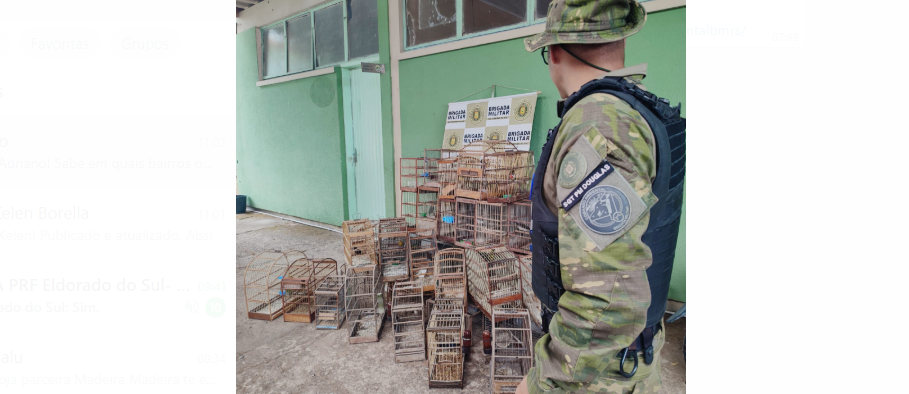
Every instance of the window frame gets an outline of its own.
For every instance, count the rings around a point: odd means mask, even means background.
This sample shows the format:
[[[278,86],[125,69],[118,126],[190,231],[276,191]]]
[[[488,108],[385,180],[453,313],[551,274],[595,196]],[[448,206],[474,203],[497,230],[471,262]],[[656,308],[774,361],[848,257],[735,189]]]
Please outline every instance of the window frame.
[[[407,41],[408,34],[407,29],[407,1],[421,1],[419,0],[401,0],[402,46],[404,52],[471,38],[530,26],[545,23],[546,15],[536,20],[535,13],[538,1],[546,1],[547,3],[551,0],[527,0],[526,20],[524,22],[469,34],[463,34],[463,0],[455,0],[456,16],[456,32],[454,37],[447,38],[420,44],[412,46],[408,46]]]
[[[349,56],[348,27],[347,0],[339,0],[326,3],[289,16],[280,20],[257,28],[261,32],[259,45],[261,49],[259,54],[260,60],[259,65],[262,70],[262,77],[261,81],[265,81],[286,76],[310,72],[335,67],[354,60],[365,59],[371,58],[377,56],[378,50],[376,54],[371,54],[352,59]],[[340,5],[342,9],[342,17],[343,41],[344,43],[342,60],[336,63],[317,66],[316,52],[315,13],[320,10],[330,7],[336,5]],[[309,13],[311,35],[310,35],[313,66],[311,69],[293,72],[289,72],[289,64],[290,58],[288,51],[287,22],[305,16]],[[266,47],[264,30],[268,29],[283,24],[285,37],[284,43],[285,61],[285,73],[279,75],[265,76],[265,51]]]

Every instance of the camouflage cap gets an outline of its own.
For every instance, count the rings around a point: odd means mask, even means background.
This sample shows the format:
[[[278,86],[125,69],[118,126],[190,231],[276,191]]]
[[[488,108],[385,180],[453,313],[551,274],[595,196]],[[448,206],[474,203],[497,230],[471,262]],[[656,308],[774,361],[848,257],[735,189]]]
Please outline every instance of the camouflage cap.
[[[553,0],[550,4],[544,32],[525,39],[525,47],[527,51],[535,51],[545,46],[560,44],[592,44],[605,43],[619,40],[637,33],[643,26],[646,21],[646,12],[639,2],[632,0]]]

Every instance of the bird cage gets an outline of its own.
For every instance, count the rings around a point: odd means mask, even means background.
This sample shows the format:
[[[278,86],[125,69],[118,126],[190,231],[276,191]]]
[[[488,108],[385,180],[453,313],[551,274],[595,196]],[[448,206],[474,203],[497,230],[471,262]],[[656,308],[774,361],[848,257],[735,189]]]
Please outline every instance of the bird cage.
[[[492,327],[492,359],[490,365],[490,392],[494,394],[505,393],[514,393],[517,387],[531,368],[533,361],[532,337],[529,314],[526,309],[507,309],[496,306],[493,310]]]
[[[531,253],[531,240],[530,236],[531,226],[531,202],[527,200],[512,203],[508,205],[508,224],[507,245],[508,249],[516,253]]]
[[[455,223],[456,227],[455,238],[455,244],[465,248],[471,248],[475,247],[476,235],[476,223],[477,205],[478,201],[464,198],[456,198],[456,212]]]
[[[427,186],[423,186],[418,189],[417,196],[417,200],[416,223],[415,228],[420,229],[437,229],[438,193],[438,189]]]
[[[476,231],[475,236],[476,239],[475,246],[505,245],[507,241],[508,219],[507,203],[492,203],[481,201],[476,204],[476,223],[475,227]]]
[[[424,173],[427,177],[426,183],[423,185],[437,187],[440,187],[439,178],[439,161],[445,159],[450,159],[456,157],[458,151],[445,149],[424,149],[424,162],[425,168]]]
[[[435,256],[434,269],[436,308],[443,310],[463,310],[466,304],[467,295],[466,276],[463,250],[455,248],[447,248],[439,251]]]
[[[456,200],[447,200],[439,199],[438,220],[438,239],[443,242],[454,243],[456,242],[456,224],[455,220],[456,216]]]
[[[418,195],[417,191],[407,191],[402,189],[401,196],[401,214],[406,222],[407,227],[411,228],[415,228],[419,209]]]
[[[519,151],[511,142],[504,140],[481,140],[473,142],[461,149],[458,159],[458,175],[457,196],[493,202],[510,202],[528,198],[534,167],[533,151]]]
[[[458,158],[451,158],[449,159],[442,159],[438,161],[438,167],[439,199],[456,199],[456,194],[458,182]]]
[[[384,319],[385,309],[378,294],[381,290],[380,271],[376,265],[362,267],[348,267],[345,277],[345,309],[347,314],[349,343],[353,344],[378,341]]]
[[[433,274],[434,257],[437,250],[437,246],[434,229],[423,229],[409,232],[408,250],[410,261],[410,277],[412,281],[419,282],[423,287],[424,291],[431,291],[434,289]]]
[[[378,252],[382,265],[382,270],[383,276],[387,273],[384,280],[389,281],[405,279],[410,275],[409,268],[408,236],[407,231],[408,226],[405,217],[380,219],[377,226]],[[399,272],[403,269],[403,273]]]
[[[399,167],[400,173],[400,187],[402,191],[416,192],[417,188],[423,185],[428,177],[424,175],[425,169],[424,158],[401,158]]]
[[[503,246],[492,246],[481,248],[465,250],[469,293],[474,299],[477,305],[484,313],[488,317],[493,306],[516,300],[519,307],[522,296],[521,291],[520,274],[517,259],[513,253]]]
[[[285,271],[281,280],[281,291],[285,322],[302,322],[307,323],[312,322],[315,314],[315,290],[328,276],[337,274],[337,262],[333,259],[319,259],[299,258],[291,263]]]
[[[421,361],[426,359],[425,338],[424,334],[423,295],[422,284],[418,282],[397,282],[394,286],[392,297],[392,323],[394,332],[395,354],[395,362]]]
[[[434,259],[434,272],[436,276],[444,277],[445,276],[466,276],[464,257],[464,250],[457,248],[447,248],[445,249],[439,250]]]
[[[342,230],[345,255],[348,265],[356,267],[370,265],[377,263],[374,229],[371,221],[367,219],[361,219],[342,222]]]
[[[518,259],[521,276],[521,280],[522,300],[532,319],[536,326],[542,327],[542,321],[541,316],[542,312],[541,307],[541,302],[534,292],[532,286],[532,255],[516,254]]]
[[[464,327],[464,316],[462,310],[448,310],[444,311],[434,310],[430,316],[426,331],[428,351],[429,355],[428,378],[430,388],[463,388],[464,359],[462,351],[462,342]]]
[[[244,275],[244,290],[247,307],[248,319],[273,320],[284,312],[281,294],[281,280],[285,271],[290,264],[289,256],[294,259],[306,257],[305,253],[298,251],[291,251],[284,253],[276,250],[269,252],[263,252],[254,257],[247,266]]]
[[[387,282],[391,282],[405,280],[410,277],[410,273],[408,261],[408,253],[406,249],[398,249],[384,250],[379,252],[382,281]]]
[[[319,284],[315,292],[315,303],[316,315],[315,317],[316,329],[338,329],[343,323],[346,317],[344,302],[344,289],[345,277],[342,275],[331,275]]]

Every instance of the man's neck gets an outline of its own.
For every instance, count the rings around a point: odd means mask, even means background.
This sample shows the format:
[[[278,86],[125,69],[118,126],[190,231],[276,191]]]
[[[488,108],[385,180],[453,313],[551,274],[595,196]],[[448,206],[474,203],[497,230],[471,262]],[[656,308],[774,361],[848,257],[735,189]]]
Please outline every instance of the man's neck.
[[[599,79],[606,72],[584,65],[582,65],[568,75],[566,90],[564,99],[570,95],[578,91],[583,85],[592,80]],[[613,71],[624,68],[624,62],[613,62],[606,65],[598,65],[608,70]]]

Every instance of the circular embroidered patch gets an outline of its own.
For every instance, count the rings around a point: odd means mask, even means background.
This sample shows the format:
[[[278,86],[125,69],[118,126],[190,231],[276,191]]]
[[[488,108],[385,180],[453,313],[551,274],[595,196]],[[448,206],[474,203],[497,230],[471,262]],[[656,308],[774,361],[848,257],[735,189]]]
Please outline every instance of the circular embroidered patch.
[[[584,156],[577,152],[569,152],[563,159],[560,166],[558,181],[559,185],[565,188],[573,188],[580,182],[587,171],[587,164]]]
[[[583,223],[595,233],[607,235],[616,233],[622,229],[628,221],[630,216],[630,205],[628,200],[624,193],[614,186],[606,185],[601,185],[587,191],[582,199],[580,203],[580,214]]]

